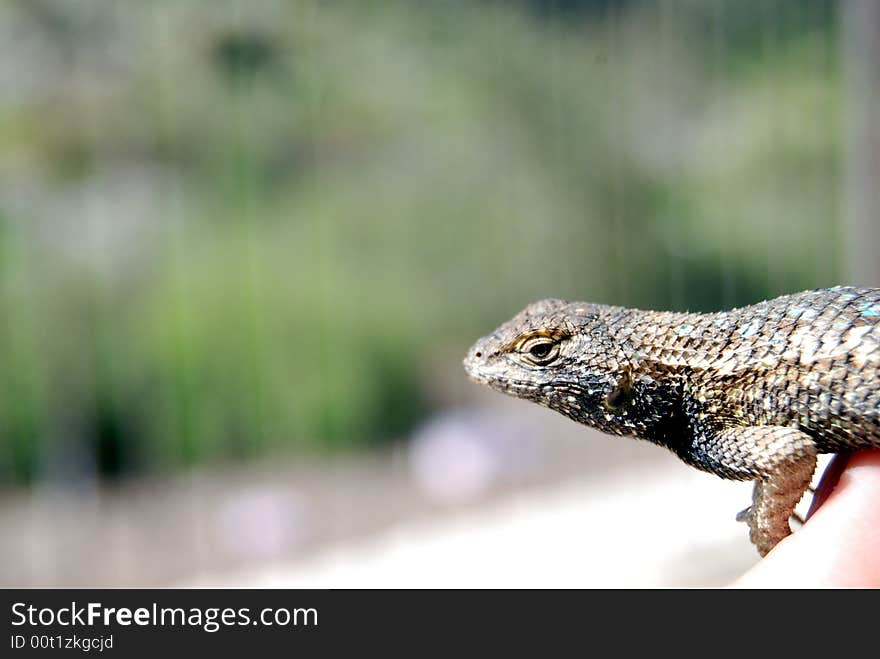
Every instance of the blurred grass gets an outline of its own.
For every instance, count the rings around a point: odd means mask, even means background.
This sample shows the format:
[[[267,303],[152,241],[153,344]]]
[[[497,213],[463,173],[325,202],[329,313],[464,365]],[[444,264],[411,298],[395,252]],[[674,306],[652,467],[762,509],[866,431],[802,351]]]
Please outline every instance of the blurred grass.
[[[0,481],[119,474],[281,449],[332,450],[398,439],[440,403],[430,392],[436,355],[462,354],[472,340],[533,299],[548,295],[639,306],[714,309],[808,287],[838,284],[840,104],[835,5],[828,2],[429,3],[367,2],[13,2],[0,6],[0,318]]]

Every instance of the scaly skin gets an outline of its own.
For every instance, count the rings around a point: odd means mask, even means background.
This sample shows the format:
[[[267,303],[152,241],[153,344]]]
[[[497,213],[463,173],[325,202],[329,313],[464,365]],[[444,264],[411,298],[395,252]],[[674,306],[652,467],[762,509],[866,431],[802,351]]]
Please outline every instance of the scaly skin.
[[[648,311],[550,299],[534,303],[472,347],[463,363],[471,378],[503,392],[547,406],[575,420],[611,434],[641,438],[669,448],[690,465],[729,479],[756,481],[752,505],[737,517],[749,524],[751,539],[763,557],[791,531],[788,521],[813,476],[817,454],[853,451],[880,445],[880,289],[837,287],[785,296],[730,311],[704,314]]]

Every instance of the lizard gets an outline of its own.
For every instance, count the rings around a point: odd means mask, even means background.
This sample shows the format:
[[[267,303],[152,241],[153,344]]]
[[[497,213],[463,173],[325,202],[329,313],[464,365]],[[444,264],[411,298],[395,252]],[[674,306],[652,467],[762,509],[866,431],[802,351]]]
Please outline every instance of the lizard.
[[[538,300],[473,345],[463,361],[469,378],[502,392],[543,405],[607,434],[640,438],[668,448],[689,465],[727,479],[755,482],[751,505],[736,516],[748,524],[750,539],[762,557],[792,532],[789,520],[811,482],[820,453],[841,453],[880,446],[880,289],[839,286],[786,295],[748,306],[712,313],[657,311],[553,299]]]

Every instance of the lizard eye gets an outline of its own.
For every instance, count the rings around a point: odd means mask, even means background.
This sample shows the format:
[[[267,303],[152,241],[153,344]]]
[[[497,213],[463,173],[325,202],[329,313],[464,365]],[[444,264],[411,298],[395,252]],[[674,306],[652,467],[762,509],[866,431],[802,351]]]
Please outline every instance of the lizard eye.
[[[538,366],[544,366],[554,361],[559,356],[559,347],[558,342],[551,338],[543,337],[536,337],[527,341],[522,345],[521,352],[526,360],[531,363]]]
[[[529,352],[530,356],[536,359],[540,360],[547,359],[555,344],[547,343],[540,343],[530,347]]]

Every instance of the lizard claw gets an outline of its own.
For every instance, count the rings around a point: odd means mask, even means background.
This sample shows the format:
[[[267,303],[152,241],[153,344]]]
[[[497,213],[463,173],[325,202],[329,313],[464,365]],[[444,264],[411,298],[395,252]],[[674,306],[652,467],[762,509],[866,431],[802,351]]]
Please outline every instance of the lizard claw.
[[[736,521],[741,522],[750,523],[753,517],[753,508],[754,507],[750,506],[736,514]]]

